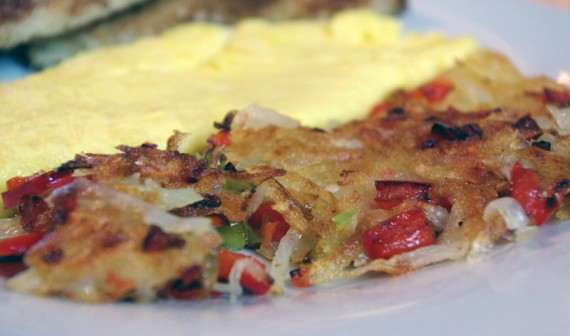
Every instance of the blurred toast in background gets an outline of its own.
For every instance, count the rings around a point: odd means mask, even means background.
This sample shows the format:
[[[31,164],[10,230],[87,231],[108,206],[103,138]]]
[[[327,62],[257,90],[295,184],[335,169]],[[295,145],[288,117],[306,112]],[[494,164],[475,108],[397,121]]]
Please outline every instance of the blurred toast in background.
[[[125,9],[133,5],[148,0],[0,0],[0,49],[7,49],[34,39],[57,35],[86,25],[99,19],[107,17],[112,14]]]
[[[27,13],[27,20],[20,21],[22,26],[18,29],[12,24],[10,31],[6,31],[4,20],[0,20],[0,49],[13,46],[18,42],[33,40],[22,49],[24,56],[32,67],[42,68],[53,65],[83,50],[96,48],[107,45],[127,43],[140,37],[155,35],[175,25],[192,20],[200,20],[231,23],[246,17],[262,17],[273,20],[282,20],[294,18],[323,17],[342,9],[358,7],[369,7],[380,13],[391,14],[398,13],[404,9],[406,0],[149,0],[47,0],[48,3],[54,3],[53,8],[68,8],[65,14],[53,12],[52,16],[69,22],[56,22],[55,27],[41,31],[31,29],[30,18],[41,15],[34,13]],[[93,19],[86,27],[75,29],[88,20],[86,15],[92,11],[84,10],[83,18],[76,18],[72,16],[73,9],[70,2],[80,9],[91,3],[91,7],[102,4],[108,7],[107,17],[102,20]],[[2,16],[4,3],[34,2],[34,0],[0,0],[0,19]],[[111,9],[117,7],[119,2],[128,2],[132,3],[128,9],[117,13]],[[51,21],[44,19],[36,25],[48,25]],[[46,11],[45,6],[35,9],[40,12]],[[10,37],[3,36],[11,32],[18,36]],[[95,14],[91,14],[90,18],[99,18]],[[14,33],[30,29],[25,33]],[[106,4],[111,2],[115,7]]]

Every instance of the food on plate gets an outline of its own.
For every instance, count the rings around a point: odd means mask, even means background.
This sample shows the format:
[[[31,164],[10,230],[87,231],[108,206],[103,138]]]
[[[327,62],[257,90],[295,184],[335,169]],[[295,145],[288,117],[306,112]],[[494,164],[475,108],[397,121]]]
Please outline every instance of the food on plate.
[[[3,0],[0,4],[0,49],[10,48],[27,41],[57,34],[81,27],[89,23],[117,12],[135,4],[143,2],[145,0],[84,0],[80,1],[68,0],[50,0],[42,1],[20,0]]]
[[[90,302],[168,298],[194,299],[222,295],[282,293],[289,280],[296,287],[306,287],[372,272],[402,274],[440,261],[479,257],[500,240],[525,240],[550,218],[568,219],[569,204],[567,195],[570,185],[570,131],[566,113],[570,107],[570,90],[546,78],[524,78],[503,56],[481,49],[436,78],[416,87],[397,90],[370,108],[367,117],[328,129],[301,125],[300,121],[256,105],[228,113],[214,124],[218,130],[208,138],[209,148],[188,155],[180,151],[189,134],[177,132],[171,135],[164,150],[149,142],[136,146],[119,145],[119,153],[99,154],[84,152],[44,173],[10,179],[3,197],[5,207],[17,208],[18,216],[1,220],[5,238],[0,241],[0,255],[23,254],[28,269],[7,281],[12,290],[43,295],[53,295]]]
[[[365,7],[370,8],[379,13],[394,14],[403,10],[405,4],[404,0],[350,0],[346,1],[328,0],[266,0],[262,1],[256,0],[161,0],[159,1],[145,1],[142,5],[133,6],[117,15],[96,22],[81,29],[71,31],[65,34],[30,43],[23,51],[32,65],[38,67],[50,66],[84,49],[92,49],[107,45],[127,43],[143,36],[156,35],[173,26],[188,21],[211,21],[229,23],[248,17],[261,17],[273,20],[280,20],[296,18],[322,17],[342,9],[357,7]]]
[[[58,66],[13,82],[0,85],[1,126],[0,171],[0,185],[14,176],[29,176],[40,170],[49,170],[79,153],[114,153],[116,144],[137,145],[147,141],[162,145],[175,129],[192,134],[181,145],[181,151],[188,152],[204,146],[206,138],[215,131],[212,122],[221,120],[227,111],[256,103],[297,119],[305,125],[324,127],[363,117],[374,104],[393,90],[414,87],[431,79],[477,49],[477,43],[471,38],[448,38],[435,34],[402,34],[397,20],[365,10],[354,10],[340,13],[325,21],[304,20],[280,23],[273,23],[263,20],[245,20],[232,28],[220,25],[196,23],[177,28],[157,38],[149,38],[130,45],[106,48],[78,56]]]

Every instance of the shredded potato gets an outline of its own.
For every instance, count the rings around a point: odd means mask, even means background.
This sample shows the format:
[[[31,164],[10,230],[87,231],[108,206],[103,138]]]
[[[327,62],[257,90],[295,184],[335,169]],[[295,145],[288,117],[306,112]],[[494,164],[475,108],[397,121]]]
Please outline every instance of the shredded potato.
[[[483,50],[434,81],[414,90],[398,91],[371,109],[370,117],[326,131],[302,126],[289,119],[255,106],[225,117],[206,152],[194,155],[182,154],[176,150],[183,134],[175,132],[165,152],[150,144],[134,147],[120,146],[122,153],[111,155],[85,154],[61,166],[58,171],[75,171],[73,182],[62,187],[23,197],[18,206],[23,229],[46,235],[28,251],[24,259],[29,269],[8,282],[12,289],[44,295],[57,295],[89,302],[113,301],[125,299],[152,300],[161,296],[190,299],[209,297],[214,291],[228,293],[232,299],[243,292],[256,294],[283,293],[291,261],[295,266],[290,279],[295,286],[305,287],[376,271],[396,275],[443,261],[478,258],[500,240],[532,231],[561,209],[560,217],[569,210],[566,195],[570,182],[570,136],[560,133],[551,114],[551,104],[567,109],[569,91],[544,78],[523,78],[503,57]],[[274,261],[269,275],[255,261],[236,254],[228,254],[237,260],[215,260],[217,248],[249,248]],[[222,278],[222,267],[229,273]]]

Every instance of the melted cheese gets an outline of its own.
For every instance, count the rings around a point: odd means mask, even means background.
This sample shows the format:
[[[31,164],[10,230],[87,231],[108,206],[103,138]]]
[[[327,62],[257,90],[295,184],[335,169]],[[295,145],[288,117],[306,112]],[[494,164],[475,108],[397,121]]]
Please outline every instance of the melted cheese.
[[[57,67],[8,84],[0,85],[0,138],[0,183],[16,175],[29,175],[42,169],[48,170],[82,152],[111,153],[118,144],[137,145],[147,141],[163,145],[175,129],[193,134],[186,150],[193,150],[205,145],[205,138],[214,131],[213,121],[220,121],[228,110],[239,109],[253,103],[269,107],[299,120],[305,125],[325,127],[365,116],[373,104],[395,89],[413,87],[429,80],[472,52],[478,45],[470,38],[448,39],[436,34],[403,36],[398,21],[363,10],[341,12],[328,21],[299,21],[283,23],[272,23],[261,20],[247,20],[233,27],[199,23],[179,27],[157,38],[145,39],[131,45],[103,49],[78,56]]]

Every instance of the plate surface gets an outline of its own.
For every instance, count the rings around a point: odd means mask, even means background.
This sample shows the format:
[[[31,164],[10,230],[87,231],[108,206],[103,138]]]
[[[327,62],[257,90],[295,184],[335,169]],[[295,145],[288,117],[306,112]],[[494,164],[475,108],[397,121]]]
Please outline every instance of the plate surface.
[[[414,273],[398,277],[373,276],[304,290],[290,289],[284,297],[268,298],[245,297],[233,304],[221,299],[199,302],[163,302],[145,305],[124,304],[86,305],[54,299],[39,298],[8,292],[0,281],[0,335],[162,335],[335,335],[357,334],[408,335],[570,335],[570,223],[553,223],[544,226],[535,238],[523,243],[497,246],[487,257],[477,262],[461,262],[436,265]],[[409,31],[441,31],[450,35],[473,35],[484,45],[507,54],[526,75],[545,74],[556,79],[560,72],[570,70],[570,44],[561,42],[563,36],[570,36],[570,14],[553,9],[517,0],[481,0],[476,2],[460,0],[411,0],[409,11],[401,17]],[[0,54],[0,79],[9,80],[25,75],[27,70],[16,64],[9,56]]]

